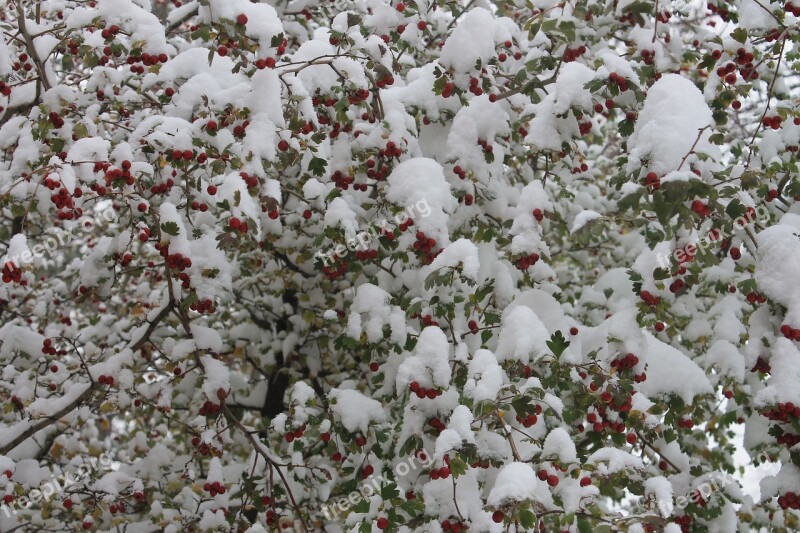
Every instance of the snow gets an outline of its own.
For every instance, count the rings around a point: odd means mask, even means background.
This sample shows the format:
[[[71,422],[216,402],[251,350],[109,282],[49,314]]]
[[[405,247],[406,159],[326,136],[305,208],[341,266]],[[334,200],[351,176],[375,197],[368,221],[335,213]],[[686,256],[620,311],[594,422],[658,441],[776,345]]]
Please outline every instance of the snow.
[[[800,215],[793,213],[786,213],[778,223],[765,229],[757,234],[758,250],[755,277],[759,289],[772,300],[788,308],[786,319],[787,323],[800,323],[800,274],[796,266],[800,261]]]
[[[501,362],[511,359],[527,362],[533,360],[537,360],[550,351],[545,342],[551,338],[549,332],[537,315],[532,309],[523,305],[511,308],[507,308],[502,317],[499,340],[495,353],[497,360]]]
[[[420,333],[413,355],[405,358],[398,368],[396,380],[396,386],[398,393],[402,394],[412,381],[418,381],[420,385],[427,387],[432,386],[448,387],[451,379],[451,369],[449,363],[450,345],[446,336],[440,328],[435,326],[428,326]]]
[[[592,221],[597,219],[602,218],[602,215],[593,210],[584,210],[575,217],[573,224],[570,230],[570,233],[573,234],[577,232]]]
[[[386,422],[386,416],[381,403],[355,390],[334,388],[329,392],[329,398],[336,401],[330,405],[331,410],[348,432],[358,431],[365,435],[372,423]]]
[[[495,49],[494,28],[496,23],[494,15],[485,9],[480,7],[471,10],[461,16],[454,30],[447,39],[442,49],[440,62],[443,66],[452,68],[457,72],[466,72],[472,70],[478,61],[484,64],[495,55]]]
[[[699,135],[699,140],[694,148],[694,152],[703,152],[713,156],[718,152],[708,141],[711,131],[707,128],[700,136],[700,129],[712,124],[712,113],[699,89],[690,80],[675,74],[665,74],[650,87],[632,134],[628,140],[629,158],[627,165],[627,172],[634,172],[643,167],[661,176],[679,168],[683,158],[689,153]],[[691,156],[685,164],[692,162]]]
[[[800,406],[800,388],[798,384],[800,380],[800,352],[793,342],[785,338],[778,338],[771,352],[769,362],[771,369],[770,376],[765,387],[757,393],[753,402],[755,407],[775,406],[778,402],[785,403],[791,402]]]
[[[552,508],[553,500],[546,483],[538,479],[532,465],[519,462],[511,462],[503,467],[498,474],[487,500],[488,505],[498,507],[508,502],[520,502],[528,500],[539,503],[546,508]]]
[[[469,397],[472,397],[476,402],[495,399],[499,391],[503,385],[503,372],[492,351],[481,349],[476,351],[469,363],[468,370],[468,379],[464,386],[464,394]]]
[[[558,462],[563,465],[573,463],[577,461],[577,454],[574,442],[569,434],[564,428],[558,427],[549,432],[542,446],[542,458],[558,458]]]
[[[478,249],[472,241],[462,238],[452,243],[443,249],[442,253],[436,257],[430,266],[433,271],[443,268],[456,268],[461,266],[461,274],[465,277],[474,281],[478,281],[478,273],[480,266],[478,254]]]
[[[627,451],[609,447],[605,447],[591,454],[586,461],[588,464],[597,465],[599,475],[608,475],[617,473],[628,469],[637,470],[644,468],[642,459],[633,455]]]
[[[696,395],[712,393],[712,387],[703,370],[692,360],[675,348],[657,339],[649,333],[644,333],[645,343],[642,350],[637,353],[641,363],[647,365],[647,380],[639,385],[639,390],[644,394],[652,398],[664,395],[675,395],[680,397],[684,402],[691,403]]]
[[[418,205],[428,205],[430,210],[427,216],[414,218],[414,227],[436,240],[439,247],[449,244],[449,233],[447,229],[447,223],[449,216],[456,208],[458,204],[456,199],[452,195],[450,186],[445,178],[442,166],[436,160],[420,157],[403,161],[397,165],[387,179],[388,189],[385,195],[389,201],[396,203],[401,207],[414,209]]]

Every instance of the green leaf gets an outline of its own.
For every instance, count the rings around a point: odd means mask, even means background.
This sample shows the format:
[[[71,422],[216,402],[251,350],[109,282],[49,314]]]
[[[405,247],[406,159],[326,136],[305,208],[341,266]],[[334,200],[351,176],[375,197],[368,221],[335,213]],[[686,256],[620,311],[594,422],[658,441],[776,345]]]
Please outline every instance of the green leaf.
[[[325,159],[314,157],[312,157],[308,167],[311,172],[316,176],[322,176],[324,175],[327,162]]]
[[[565,338],[560,330],[554,333],[549,341],[546,342],[547,345],[556,357],[559,357],[566,349],[570,344]]]
[[[160,225],[161,230],[165,233],[172,236],[177,236],[179,232],[179,228],[176,222],[167,222]]]
[[[531,510],[527,509],[523,509],[519,511],[518,515],[520,523],[526,530],[533,530],[536,525],[536,516]]]
[[[384,500],[390,500],[399,496],[399,492],[395,483],[391,482],[381,486],[381,498]]]
[[[748,38],[747,30],[741,27],[739,27],[731,32],[731,37],[737,41],[744,44]]]

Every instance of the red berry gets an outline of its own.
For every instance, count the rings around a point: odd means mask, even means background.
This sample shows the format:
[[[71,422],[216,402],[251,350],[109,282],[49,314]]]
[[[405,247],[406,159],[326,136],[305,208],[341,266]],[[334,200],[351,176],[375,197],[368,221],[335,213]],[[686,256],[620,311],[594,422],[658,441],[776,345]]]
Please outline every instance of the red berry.
[[[586,476],[587,477],[583,477],[580,481],[580,486],[583,487],[584,487],[588,486],[592,484],[592,481],[590,477]]]
[[[547,478],[547,482],[549,486],[554,487],[558,485],[559,484],[559,480],[558,476],[554,475],[549,475]]]
[[[499,510],[495,511],[492,515],[492,520],[496,523],[501,523],[503,522],[505,517],[503,512]]]
[[[287,151],[289,148],[289,143],[285,140],[281,140],[278,144],[278,149],[283,152]]]
[[[382,517],[377,520],[376,524],[378,528],[382,530],[387,528],[388,526],[388,519],[384,517]]]
[[[236,19],[237,24],[242,25],[246,25],[248,21],[248,17],[244,14],[239,14]]]
[[[634,433],[628,433],[626,437],[626,441],[631,445],[636,443],[637,439],[637,435]]]
[[[404,11],[406,6],[405,5],[403,2],[399,2],[396,6],[396,10],[399,12],[403,12]]]
[[[426,29],[427,25],[426,21],[422,20],[420,20],[417,24],[418,29],[422,31],[423,31]]]

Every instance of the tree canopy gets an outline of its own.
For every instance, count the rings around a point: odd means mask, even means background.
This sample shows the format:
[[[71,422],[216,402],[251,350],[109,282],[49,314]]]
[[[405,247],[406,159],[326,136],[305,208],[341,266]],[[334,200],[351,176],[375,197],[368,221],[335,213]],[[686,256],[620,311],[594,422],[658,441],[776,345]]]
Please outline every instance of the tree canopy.
[[[800,3],[764,0],[494,0],[307,0],[258,2],[245,0],[0,0],[0,464],[0,531],[210,531],[649,532],[797,531],[800,505],[800,189],[797,164],[800,141]],[[773,467],[756,488],[743,482],[735,453]]]

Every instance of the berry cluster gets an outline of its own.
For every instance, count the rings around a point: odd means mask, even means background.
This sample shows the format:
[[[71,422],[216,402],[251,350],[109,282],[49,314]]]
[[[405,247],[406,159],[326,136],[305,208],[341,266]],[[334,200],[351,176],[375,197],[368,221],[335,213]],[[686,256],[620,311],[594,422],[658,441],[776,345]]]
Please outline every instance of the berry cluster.
[[[42,353],[46,355],[56,355],[59,353],[53,345],[53,341],[49,338],[44,338],[42,348]]]
[[[108,375],[100,375],[97,381],[102,384],[106,385],[113,386],[115,381],[113,377]]]
[[[567,63],[575,61],[585,53],[586,53],[587,49],[583,44],[575,48],[566,47],[563,57],[563,62]]]
[[[640,54],[644,63],[647,65],[651,65],[653,62],[655,54],[655,52],[650,50],[644,49],[645,50],[641,50]]]
[[[450,518],[443,520],[441,524],[442,531],[454,533],[460,533],[469,529],[469,524],[460,520],[460,519],[454,517],[450,517]]]
[[[453,172],[462,180],[466,178],[466,171],[459,165],[457,165],[453,167]]]
[[[229,226],[231,230],[244,234],[248,232],[248,226],[246,221],[242,221],[236,217],[232,217],[229,221]]]
[[[201,314],[209,314],[215,312],[215,305],[211,299],[206,299],[202,300],[198,300],[190,305],[190,309]]]
[[[681,515],[683,516],[678,516],[674,518],[674,522],[679,525],[683,533],[689,533],[691,530],[692,518],[688,515]]]
[[[676,294],[680,292],[685,286],[685,282],[682,278],[678,278],[673,281],[669,286],[670,293]],[[686,267],[681,267],[684,268]]]
[[[65,123],[58,113],[54,112],[50,112],[48,116],[48,121],[52,124],[55,129],[61,128]]]
[[[640,292],[640,297],[648,306],[653,307],[658,306],[662,299],[658,296],[652,295],[649,291],[645,290]]]
[[[771,368],[768,362],[762,357],[758,357],[755,365],[751,370],[751,372],[769,373],[771,372]]]
[[[796,341],[800,341],[800,329],[796,328],[792,328],[789,324],[785,324],[781,326],[780,331],[783,336],[788,339]]]
[[[587,414],[587,421],[591,426],[591,430],[597,433],[601,433],[607,429],[619,433],[625,433],[625,427],[624,422],[618,420],[613,421],[606,407],[601,405],[595,406],[596,412],[591,412]],[[618,407],[620,411],[625,412],[629,411],[631,407],[629,399]],[[604,401],[608,399],[607,403],[611,404],[613,398],[600,398]],[[604,394],[611,395],[607,390]],[[608,406],[613,409],[615,405]]]
[[[356,259],[360,261],[365,261],[374,260],[378,258],[378,250],[374,249],[368,250],[357,250],[355,253]]]
[[[339,260],[340,258],[337,253],[332,256],[334,263],[330,265],[326,264],[322,266],[322,272],[328,279],[332,281],[343,276],[347,271],[349,263],[343,259]]]
[[[555,487],[559,485],[560,480],[557,474],[553,473],[549,473],[546,469],[543,468],[538,471],[537,476],[541,481],[546,481],[550,487]]]
[[[782,495],[778,497],[778,503],[781,508],[785,510],[787,509],[800,510],[800,494],[790,491],[789,491]],[[800,10],[800,8],[796,9]]]
[[[451,471],[449,467],[449,457],[445,456],[445,461],[447,465],[440,468],[432,468],[429,473],[429,478],[433,480],[442,479],[446,479],[450,477]]]
[[[111,514],[123,513],[126,512],[126,502],[124,501],[120,501],[110,505],[109,510]]]
[[[748,303],[755,304],[762,304],[766,302],[767,298],[763,294],[755,292],[751,292],[746,295],[745,299]]]
[[[541,405],[535,405],[535,412],[523,417],[518,414],[516,416],[516,420],[520,423],[526,428],[528,428],[536,424],[538,420],[538,416],[536,415],[541,415],[542,411]]]
[[[651,188],[654,192],[655,191],[660,189],[660,179],[655,172],[649,172],[645,178],[644,185]]]
[[[204,491],[208,492],[212,498],[218,494],[224,494],[226,491],[226,487],[219,482],[214,482],[212,483],[206,482],[203,486]]]
[[[138,238],[139,238],[140,242],[144,243],[148,241],[151,236],[151,231],[148,227],[143,227],[141,231]]]
[[[433,417],[428,421],[428,425],[430,425],[436,433],[437,435],[446,428],[445,424],[441,422],[441,420],[437,417]]]
[[[525,271],[529,268],[534,265],[538,262],[540,258],[539,254],[534,252],[526,256],[523,256],[518,259],[516,263],[516,267],[518,270]]]
[[[219,450],[213,446],[201,441],[200,437],[195,435],[191,440],[191,444],[196,448],[198,453],[203,456],[214,455],[218,454]]]
[[[788,402],[784,403],[782,402],[773,407],[762,411],[762,415],[771,420],[784,423],[788,423],[795,419],[800,419],[800,406],[796,406],[793,402]]]
[[[438,250],[434,251],[437,244],[436,240],[427,236],[423,231],[417,231],[416,236],[416,241],[412,244],[413,249],[418,252],[420,259],[423,264],[430,264],[442,250],[441,248]]]
[[[337,170],[331,175],[331,179],[336,186],[337,187],[343,190],[349,189],[349,185],[353,183],[355,177],[348,175],[344,174],[341,170]],[[373,165],[374,167],[374,161],[370,160]],[[373,173],[374,178],[374,170],[370,169]],[[369,167],[369,160],[368,165]],[[368,174],[369,176],[369,169]]]
[[[18,283],[24,286],[27,283],[22,278],[22,271],[17,265],[12,262],[6,262],[3,267],[2,272],[2,281],[5,283]]]
[[[427,397],[429,399],[433,399],[441,395],[444,392],[440,389],[432,388],[434,387],[428,388],[423,387],[416,381],[412,381],[409,385],[410,391],[416,394],[418,398],[422,399]]]
[[[293,431],[289,431],[284,434],[284,438],[287,443],[291,443],[296,439],[300,438],[303,436],[306,429],[306,425],[304,424],[299,428]]]
[[[693,211],[702,217],[706,217],[710,215],[711,211],[709,206],[701,200],[698,199],[693,201],[691,205],[691,210]]]

